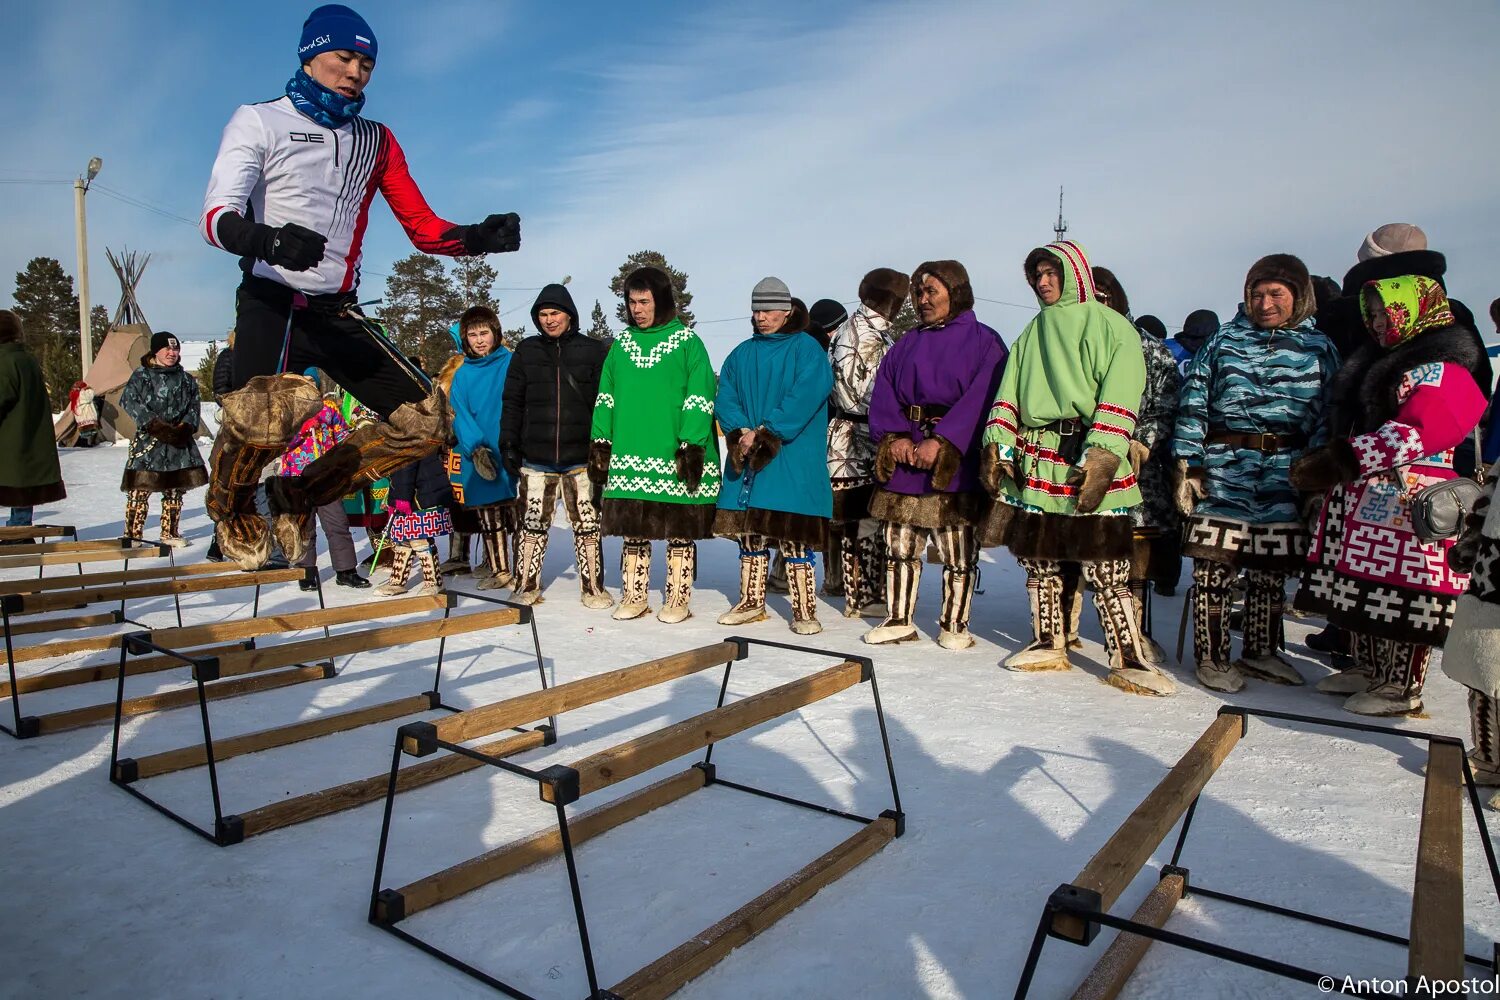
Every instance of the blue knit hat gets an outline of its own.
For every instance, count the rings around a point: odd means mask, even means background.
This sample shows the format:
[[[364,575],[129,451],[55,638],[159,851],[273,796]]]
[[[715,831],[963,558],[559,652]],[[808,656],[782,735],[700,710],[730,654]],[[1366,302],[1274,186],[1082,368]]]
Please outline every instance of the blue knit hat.
[[[306,62],[324,51],[348,50],[367,56],[373,61],[377,55],[377,41],[372,30],[364,19],[349,7],[338,4],[327,4],[314,9],[304,23],[298,51],[299,62]]]

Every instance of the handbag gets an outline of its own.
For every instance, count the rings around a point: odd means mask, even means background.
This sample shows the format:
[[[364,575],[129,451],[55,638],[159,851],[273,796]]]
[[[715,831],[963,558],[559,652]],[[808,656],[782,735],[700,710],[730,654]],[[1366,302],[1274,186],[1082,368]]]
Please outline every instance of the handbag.
[[[1483,493],[1484,472],[1478,449],[1477,427],[1474,435],[1476,446],[1476,479],[1458,478],[1426,487],[1409,496],[1409,510],[1413,531],[1421,542],[1428,543],[1441,542],[1457,536],[1463,529],[1466,516],[1474,511]]]

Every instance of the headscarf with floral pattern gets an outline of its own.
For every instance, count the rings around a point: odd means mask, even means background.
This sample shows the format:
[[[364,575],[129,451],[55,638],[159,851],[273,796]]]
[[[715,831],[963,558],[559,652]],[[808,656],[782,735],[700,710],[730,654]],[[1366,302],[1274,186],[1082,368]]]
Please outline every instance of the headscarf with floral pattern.
[[[1392,348],[1430,330],[1453,326],[1456,321],[1443,287],[1437,282],[1424,276],[1409,275],[1366,282],[1361,299],[1362,314],[1368,330],[1376,308],[1384,312],[1388,327],[1383,335],[1371,334],[1383,348]]]

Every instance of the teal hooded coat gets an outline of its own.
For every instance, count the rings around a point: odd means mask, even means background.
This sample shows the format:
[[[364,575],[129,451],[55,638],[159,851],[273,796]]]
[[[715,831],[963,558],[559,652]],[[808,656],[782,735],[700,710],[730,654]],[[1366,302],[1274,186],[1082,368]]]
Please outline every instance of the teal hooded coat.
[[[757,334],[736,346],[720,370],[716,415],[725,434],[763,427],[781,441],[780,449],[765,467],[756,472],[727,466],[717,502],[720,510],[740,511],[754,508],[828,519],[832,514],[832,493],[826,461],[828,416],[827,405],[834,380],[828,356],[814,338],[799,331]]]

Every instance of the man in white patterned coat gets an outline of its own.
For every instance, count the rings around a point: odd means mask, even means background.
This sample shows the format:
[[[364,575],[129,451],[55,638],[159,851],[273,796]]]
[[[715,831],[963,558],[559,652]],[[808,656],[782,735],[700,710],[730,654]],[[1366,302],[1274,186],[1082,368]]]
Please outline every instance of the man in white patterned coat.
[[[834,374],[828,442],[828,465],[834,500],[830,534],[842,538],[841,558],[845,600],[845,617],[885,617],[885,546],[879,521],[870,517],[876,447],[869,434],[868,410],[880,362],[895,341],[892,324],[908,295],[910,280],[905,274],[888,268],[875,268],[862,279],[859,290],[860,306],[833,334],[828,351]]]

